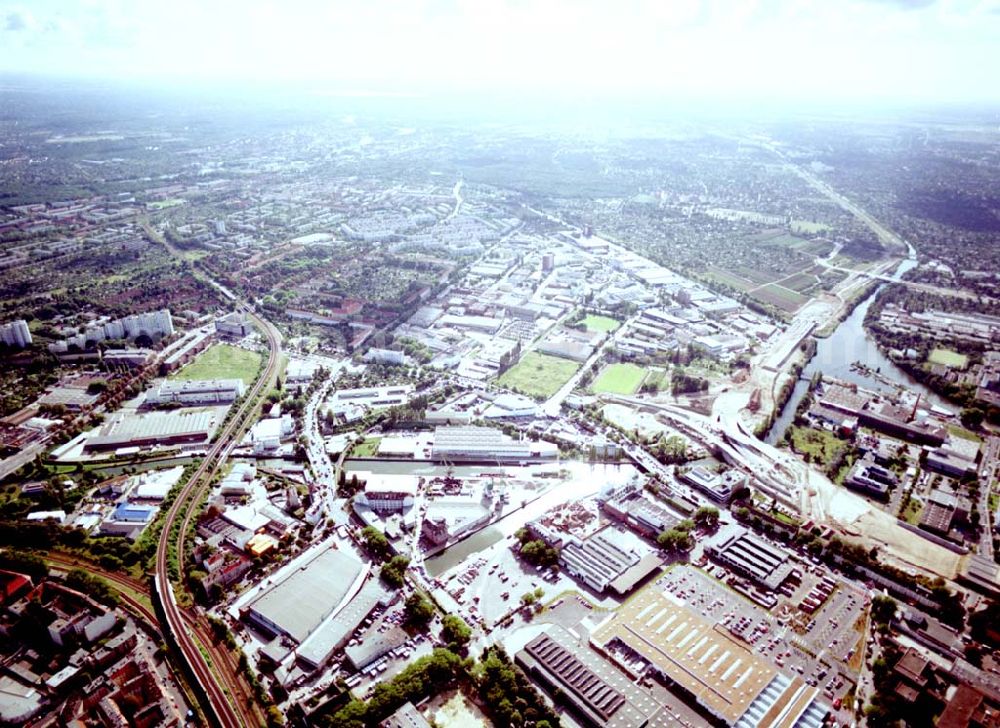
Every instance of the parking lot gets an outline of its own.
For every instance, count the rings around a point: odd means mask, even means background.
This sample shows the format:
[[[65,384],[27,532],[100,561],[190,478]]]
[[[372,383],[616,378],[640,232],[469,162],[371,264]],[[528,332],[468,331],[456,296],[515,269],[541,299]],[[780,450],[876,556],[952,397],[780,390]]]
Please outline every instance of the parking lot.
[[[819,687],[825,699],[832,703],[847,694],[857,677],[841,661],[861,638],[854,629],[854,623],[864,610],[864,600],[860,591],[841,583],[815,617],[813,627],[804,635],[796,634],[785,618],[779,618],[728,588],[720,581],[702,570],[687,565],[675,567],[660,577],[657,583],[703,615],[717,622],[719,629],[724,629],[786,673],[799,675],[811,685]],[[726,573],[719,567],[711,567],[715,573]]]
[[[541,601],[546,602],[567,591],[578,591],[585,594],[591,602],[613,608],[619,601],[591,593],[561,571],[552,574],[546,570],[541,571],[519,559],[510,547],[516,542],[513,536],[509,536],[437,577],[444,588],[466,612],[465,616],[473,620],[482,619],[488,629],[521,605],[521,596],[540,588],[545,592]]]

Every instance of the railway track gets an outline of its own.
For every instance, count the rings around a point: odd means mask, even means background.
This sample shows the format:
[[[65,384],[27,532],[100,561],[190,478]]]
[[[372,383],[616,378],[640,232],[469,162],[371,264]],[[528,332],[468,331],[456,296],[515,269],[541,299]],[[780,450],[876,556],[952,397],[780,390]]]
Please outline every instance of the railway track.
[[[265,370],[255,383],[235,414],[229,419],[211,448],[171,505],[164,520],[156,553],[154,581],[154,592],[161,605],[165,619],[162,625],[165,635],[172,637],[186,663],[196,688],[204,698],[206,712],[213,723],[224,728],[235,728],[257,724],[246,703],[235,705],[226,690],[221,686],[194,638],[197,630],[192,630],[185,611],[177,604],[170,575],[171,540],[175,525],[179,525],[175,548],[178,567],[183,568],[186,535],[197,512],[197,507],[210,481],[224,463],[233,444],[247,429],[259,395],[270,385],[276,374],[280,359],[280,335],[273,325],[258,316],[244,304],[240,307],[249,314],[264,332],[268,340],[269,354]]]
[[[206,627],[198,614],[192,610],[185,610],[183,614],[184,620],[207,652],[213,663],[221,667],[220,675],[225,684],[224,688],[229,694],[238,698],[251,720],[250,725],[264,724],[264,717],[252,712],[255,696],[252,690],[240,677],[240,670],[237,656],[225,645],[218,642],[210,627]],[[159,620],[151,607],[133,596],[133,593],[149,596],[148,582],[133,578],[120,573],[106,570],[90,562],[71,555],[56,552],[47,554],[45,560],[60,567],[85,569],[108,582],[117,591],[123,608],[145,624],[148,630],[160,635]]]

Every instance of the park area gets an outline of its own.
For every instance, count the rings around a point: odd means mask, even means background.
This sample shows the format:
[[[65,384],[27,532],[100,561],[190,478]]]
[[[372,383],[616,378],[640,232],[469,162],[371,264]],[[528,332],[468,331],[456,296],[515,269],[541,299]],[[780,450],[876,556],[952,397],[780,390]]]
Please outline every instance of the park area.
[[[615,363],[605,367],[592,383],[591,390],[595,393],[600,393],[631,395],[638,391],[644,380],[646,375],[645,369],[631,363]]]
[[[588,332],[610,333],[616,330],[620,327],[620,322],[610,317],[595,315],[587,315],[582,322]]]
[[[499,377],[498,381],[500,385],[538,399],[548,398],[557,392],[578,370],[579,364],[568,360],[535,352],[529,352],[516,364]]]
[[[819,464],[826,465],[833,461],[838,452],[846,446],[845,442],[829,431],[793,426],[790,430],[792,450],[804,456],[806,460]]]
[[[943,366],[956,369],[965,369],[968,363],[968,357],[952,350],[941,348],[935,348],[930,354],[928,360],[930,364]]]
[[[211,347],[198,356],[195,360],[172,375],[171,379],[184,380],[241,379],[248,385],[254,381],[260,368],[261,357],[259,353],[226,344],[218,344]]]

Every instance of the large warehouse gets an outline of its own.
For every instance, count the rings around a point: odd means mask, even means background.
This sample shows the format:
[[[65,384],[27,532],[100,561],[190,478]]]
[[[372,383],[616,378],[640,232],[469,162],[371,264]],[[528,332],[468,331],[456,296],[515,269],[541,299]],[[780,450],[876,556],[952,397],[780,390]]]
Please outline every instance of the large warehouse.
[[[607,728],[639,728],[664,725],[662,706],[649,695],[635,687],[632,680],[591,650],[580,644],[562,627],[552,626],[529,642],[524,649],[515,655],[515,660],[530,675],[551,690],[558,688],[562,694],[562,700],[569,703],[577,716],[587,719],[584,725],[595,725]]]
[[[723,723],[740,728],[765,725],[774,728],[819,728],[829,708],[817,700],[818,688],[809,686],[800,677],[786,675],[719,629],[709,620],[654,584],[632,598],[591,635],[591,644],[632,675],[647,665],[661,675],[667,683],[677,687],[702,709]]]
[[[140,414],[116,413],[94,435],[88,436],[83,448],[88,451],[107,451],[127,447],[138,447],[156,445],[200,444],[207,442],[225,415],[226,408],[213,408],[197,411],[186,410]]]
[[[440,462],[488,462],[521,461],[532,459],[550,459],[558,456],[558,449],[555,445],[542,441],[515,440],[497,429],[487,427],[467,426],[442,426],[435,429],[434,440],[432,448],[432,460]]]
[[[229,404],[244,395],[245,385],[242,379],[217,379],[215,380],[166,380],[146,395],[145,402],[150,405],[178,404],[193,406],[202,405]]]
[[[353,555],[336,549],[328,548],[312,553],[307,553],[282,570],[275,585],[260,594],[241,610],[241,617],[271,635],[285,635],[300,644],[308,638],[326,618],[339,608],[344,600],[355,591],[355,582],[365,577],[365,566]]]
[[[731,525],[723,528],[705,544],[705,553],[715,560],[770,590],[776,590],[791,575],[793,568],[788,556],[784,551],[775,547],[757,535],[738,525]]]

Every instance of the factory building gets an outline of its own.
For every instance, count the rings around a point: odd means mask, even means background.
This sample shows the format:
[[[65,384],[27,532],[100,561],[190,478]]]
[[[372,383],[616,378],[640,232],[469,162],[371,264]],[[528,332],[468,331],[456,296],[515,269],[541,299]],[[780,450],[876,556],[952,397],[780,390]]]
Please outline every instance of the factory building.
[[[141,414],[117,413],[98,429],[95,435],[88,436],[84,443],[84,451],[110,451],[128,447],[146,447],[156,445],[200,444],[207,442],[219,423],[219,414],[215,411],[182,411],[172,412],[157,412]]]
[[[164,381],[146,395],[145,402],[150,405],[178,404],[192,406],[229,404],[245,394],[245,385],[242,379],[219,379],[217,380],[170,380]]]
[[[253,331],[253,327],[246,313],[237,311],[228,314],[215,320],[214,324],[216,333],[221,337],[225,337],[239,339],[248,335]]]
[[[539,455],[533,455],[532,449],[550,443],[535,443],[512,439],[497,429],[472,426],[444,426],[435,428],[434,442],[432,448],[432,459],[441,462],[470,461],[474,462],[523,461]]]
[[[271,578],[275,583],[242,608],[241,617],[266,633],[274,636],[285,635],[301,645],[332,614],[342,607],[356,581],[364,578],[366,570],[360,561],[350,554],[331,548],[325,548],[301,556]]]
[[[724,527],[705,543],[705,553],[718,562],[772,591],[778,589],[781,585],[792,573],[793,567],[787,554],[743,527],[734,524]]]
[[[808,685],[801,677],[784,673],[740,642],[730,637],[698,612],[652,584],[626,603],[592,633],[589,643],[636,681],[643,675],[655,675],[676,694],[711,718],[710,724],[752,728],[765,725],[771,728],[821,728],[830,708],[819,700],[819,688]]]

